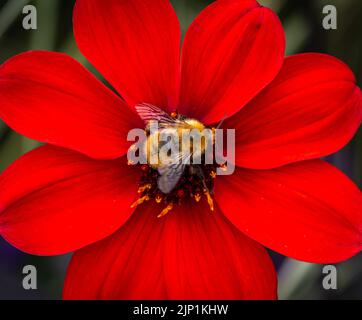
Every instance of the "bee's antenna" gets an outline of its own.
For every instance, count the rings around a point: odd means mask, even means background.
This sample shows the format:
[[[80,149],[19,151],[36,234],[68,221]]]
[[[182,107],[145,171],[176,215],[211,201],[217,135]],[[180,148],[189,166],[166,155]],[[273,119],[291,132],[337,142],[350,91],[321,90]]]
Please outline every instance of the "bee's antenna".
[[[216,128],[217,129],[219,129],[227,117],[227,113],[226,112],[224,116]]]

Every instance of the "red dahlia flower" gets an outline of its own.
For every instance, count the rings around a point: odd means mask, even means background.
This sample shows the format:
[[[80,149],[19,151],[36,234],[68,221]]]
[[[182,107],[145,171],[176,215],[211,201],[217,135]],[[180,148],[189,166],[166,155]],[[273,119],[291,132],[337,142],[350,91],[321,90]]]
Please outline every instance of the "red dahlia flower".
[[[284,58],[284,32],[276,15],[253,0],[218,0],[208,7],[194,20],[185,37],[180,60],[180,27],[175,13],[167,0],[77,0],[74,12],[74,31],[80,50],[118,92],[121,98],[103,85],[78,63],[64,54],[38,51],[21,54],[4,63],[0,69],[0,117],[12,128],[22,134],[47,144],[21,157],[0,176],[0,234],[21,251],[39,255],[55,255],[75,251],[65,281],[64,298],[169,299],[183,298],[258,299],[276,299],[276,273],[265,249],[254,240],[282,254],[301,260],[320,263],[338,262],[357,254],[362,249],[362,199],[360,190],[342,173],[319,158],[339,150],[353,137],[362,120],[362,95],[349,68],[337,59],[323,54],[303,54]],[[228,116],[222,127],[236,129],[236,172],[230,176],[216,177],[214,195],[215,211],[211,213],[205,198],[198,203],[180,191],[180,205],[175,205],[172,212],[160,219],[156,217],[164,206],[152,199],[132,209],[143,172],[138,166],[128,166],[126,155],[129,145],[126,139],[129,129],[145,127],[135,110],[138,103],[149,103],[170,113],[175,111],[209,125],[219,122],[227,112]]]

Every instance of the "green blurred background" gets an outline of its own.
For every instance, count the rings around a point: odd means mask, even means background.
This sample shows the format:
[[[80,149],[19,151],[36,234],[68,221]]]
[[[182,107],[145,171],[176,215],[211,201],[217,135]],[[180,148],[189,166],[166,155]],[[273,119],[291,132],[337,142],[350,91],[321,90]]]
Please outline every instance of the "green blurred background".
[[[353,70],[361,88],[362,80],[362,0],[264,0],[260,3],[275,10],[281,19],[287,36],[287,55],[302,52],[321,52],[331,54],[345,61]],[[72,32],[72,10],[75,0],[0,0],[0,64],[15,54],[34,49],[41,49],[65,52],[81,62],[94,73],[101,77],[87,62],[77,49]],[[60,299],[63,279],[70,255],[55,257],[37,257],[24,254],[11,247],[4,240],[0,239],[0,299]],[[279,280],[279,298],[284,299],[362,299],[362,258],[361,254],[346,262],[336,265],[338,273],[338,290],[324,290],[322,284],[322,265],[303,263],[271,253],[278,270]],[[326,158],[348,175],[361,189],[362,183],[362,131],[361,129],[351,143],[338,153]],[[0,172],[21,155],[37,146],[37,143],[21,136],[12,131],[0,120]],[[197,14],[212,1],[202,0],[172,0],[178,15],[184,32]],[[38,272],[38,289],[27,291],[22,288],[22,267],[28,264],[36,265]],[[38,15],[38,29],[29,31],[22,29],[22,8],[28,4],[36,5]],[[325,5],[334,5],[338,11],[338,30],[327,30],[322,27],[323,14],[322,10]]]

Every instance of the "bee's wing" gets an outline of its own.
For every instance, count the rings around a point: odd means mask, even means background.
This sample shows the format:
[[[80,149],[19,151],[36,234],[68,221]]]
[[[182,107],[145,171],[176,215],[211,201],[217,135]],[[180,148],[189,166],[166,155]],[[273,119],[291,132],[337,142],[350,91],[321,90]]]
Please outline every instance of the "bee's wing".
[[[176,119],[172,117],[164,111],[161,109],[153,105],[145,103],[141,103],[136,105],[135,108],[137,112],[143,121],[147,124],[151,121],[157,121],[160,127],[168,127],[177,125],[179,127],[188,127],[187,123],[179,119]]]
[[[170,193],[175,187],[180,179],[183,172],[185,168],[185,164],[179,164],[173,164],[169,166],[165,167],[163,167],[161,171],[159,167],[159,172],[162,171],[162,172],[159,177],[157,182],[159,190],[166,194]]]
[[[138,104],[134,107],[141,118],[146,124],[151,121],[158,121],[158,122],[167,124],[172,124],[176,123],[176,119],[173,118],[164,111],[161,109],[157,107],[150,104],[142,103],[143,104]]]
[[[158,187],[163,193],[168,194],[174,189],[182,175],[185,169],[187,157],[191,155],[185,156],[181,154],[177,154],[172,160],[170,164],[164,166],[158,167],[158,171],[160,175],[157,182],[158,183]]]

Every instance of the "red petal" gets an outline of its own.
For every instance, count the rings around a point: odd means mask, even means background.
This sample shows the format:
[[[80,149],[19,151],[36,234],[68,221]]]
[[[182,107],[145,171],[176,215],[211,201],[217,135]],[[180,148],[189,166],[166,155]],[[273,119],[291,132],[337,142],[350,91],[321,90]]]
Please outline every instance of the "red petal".
[[[238,232],[218,211],[211,213],[205,204],[178,207],[160,220],[156,217],[163,207],[147,203],[134,214],[128,223],[112,236],[91,246],[79,250],[73,257],[68,271],[63,296],[67,299],[272,299],[276,297],[276,275],[270,259],[265,249]],[[95,259],[101,263],[94,263]]]
[[[130,206],[137,192],[138,173],[124,164],[125,160],[101,161],[92,160],[80,154],[53,146],[45,146],[32,151],[13,163],[0,177],[0,234],[13,245],[21,250],[32,254],[45,255],[61,254],[72,251],[110,235],[122,225],[129,217],[133,211]]]
[[[287,58],[281,72],[268,88],[239,113],[225,122],[225,127],[236,128],[236,163],[240,166],[249,168],[266,169],[302,160],[317,158],[337,151],[351,139],[360,125],[362,117],[362,97],[360,89],[356,86],[354,76],[347,66],[337,59],[330,56],[319,54],[302,54]]]
[[[215,2],[204,10],[195,20],[186,34],[182,55],[182,71],[180,112],[208,123],[219,121],[226,115],[230,116],[239,110],[269,83],[277,74],[283,64],[285,43],[284,33],[278,17],[270,10],[260,6],[253,0],[240,1],[236,0],[222,0]]]
[[[178,19],[171,5],[168,0],[134,0],[130,1],[110,0],[105,1],[91,0],[77,0],[74,15],[74,31],[78,45],[81,51],[118,91],[131,106],[141,102],[150,103],[160,107],[175,107],[178,99],[179,77],[180,42],[181,34]]]
[[[190,298],[201,299],[275,299],[277,286],[276,274],[272,263],[266,250],[240,232],[223,216],[217,207],[215,212],[211,212],[207,204],[201,203],[197,205],[190,205],[186,210],[170,213],[168,224],[165,228],[164,242],[165,246],[165,280],[168,286],[168,294],[173,299],[186,299]]]
[[[126,140],[129,129],[140,125],[138,117],[113,93],[103,85],[75,60],[63,54],[43,51],[34,51],[21,54],[9,60],[0,67],[0,117],[13,129],[33,139],[76,150],[95,158],[115,158],[126,153],[129,146]]]
[[[334,167],[320,160],[313,160],[287,166],[272,170],[255,170],[237,169],[232,176],[219,177],[216,181],[215,196],[224,214],[242,231],[264,245],[282,254],[301,260],[318,263],[330,263],[342,261],[359,252],[362,248],[362,196],[360,190],[345,176]]]

